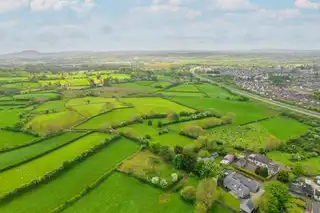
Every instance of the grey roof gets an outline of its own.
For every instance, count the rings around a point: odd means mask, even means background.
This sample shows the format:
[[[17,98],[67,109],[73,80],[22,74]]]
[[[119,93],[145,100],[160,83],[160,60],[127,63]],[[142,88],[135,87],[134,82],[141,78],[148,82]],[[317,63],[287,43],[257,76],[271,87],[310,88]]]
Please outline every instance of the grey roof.
[[[244,158],[240,158],[242,159],[239,159],[236,163],[237,166],[241,168],[246,167],[244,166],[248,163],[247,162]]]
[[[252,192],[256,192],[258,191],[260,187],[258,183],[255,181],[242,175],[237,173],[233,173],[233,178],[238,180],[244,185]]]
[[[278,172],[280,168],[280,165],[274,163],[270,163],[268,166],[270,170],[274,173]]]
[[[295,193],[300,194],[306,195],[312,197],[314,196],[314,190],[311,185],[295,183],[293,183],[289,185],[289,190]]]
[[[315,190],[315,195],[319,197],[320,197],[320,190]]]
[[[268,164],[272,162],[270,159],[265,156],[258,154],[256,154],[254,158],[255,160],[268,165]]]
[[[241,200],[240,203],[240,208],[244,211],[248,213],[250,213],[255,209],[254,206],[254,205],[251,199],[244,199],[246,200]]]
[[[231,190],[237,197],[241,198],[245,198],[250,196],[250,190],[243,184],[238,180],[234,179],[232,175],[228,175],[224,180],[224,186]]]

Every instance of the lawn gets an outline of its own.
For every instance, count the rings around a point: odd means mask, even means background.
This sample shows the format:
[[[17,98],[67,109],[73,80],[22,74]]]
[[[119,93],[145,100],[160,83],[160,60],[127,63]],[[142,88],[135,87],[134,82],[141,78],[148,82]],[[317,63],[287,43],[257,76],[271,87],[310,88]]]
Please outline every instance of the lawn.
[[[44,113],[45,111],[52,112],[59,112],[66,111],[65,104],[66,100],[58,100],[54,101],[49,101],[44,103],[39,106],[34,110],[31,112],[36,113]]]
[[[219,188],[220,194],[219,201],[223,202],[224,203],[229,206],[238,211],[240,211],[240,201],[235,197],[231,194],[223,190],[224,189]]]
[[[181,85],[175,86],[168,89],[165,91],[176,92],[200,92],[197,88],[196,86],[189,84],[183,84]]]
[[[20,109],[3,110],[0,111],[0,128],[3,127],[8,126],[12,126],[17,123],[19,122],[19,114],[24,110],[19,108]]]
[[[308,131],[308,126],[295,120],[288,118],[279,116],[265,121],[260,122],[260,126],[261,125],[265,128],[273,135],[277,137],[278,139],[283,140],[288,140],[292,138],[296,138],[299,137],[304,134]]]
[[[2,169],[19,163],[32,158],[33,157],[40,155],[46,152],[56,148],[69,142],[70,141],[75,139],[86,133],[82,132],[67,132],[52,138],[46,139],[40,142],[30,146],[25,147],[8,152],[1,154],[0,155],[0,169]],[[15,137],[20,136],[18,135],[22,133],[18,133]]]
[[[1,181],[0,196],[1,196],[5,193],[12,191],[16,188],[29,183],[33,180],[43,176],[47,173],[52,171],[60,167],[64,162],[73,160],[82,153],[99,144],[106,139],[107,135],[100,133],[94,133],[89,135],[78,140],[77,141],[57,150],[46,155],[24,164],[7,171],[0,173],[0,183]]]
[[[139,112],[145,114],[149,112],[161,113],[178,112],[186,111],[189,112],[194,112],[195,110],[189,108],[175,103],[165,99],[154,97],[149,97],[147,98],[122,98],[121,100],[124,102],[129,103],[136,107]]]
[[[65,111],[56,113],[48,114],[44,114],[35,116],[31,121],[26,124],[24,128],[29,131],[36,132],[42,135],[52,134],[52,133],[60,131],[60,130],[70,128],[83,120],[83,118],[79,113],[72,111]]]
[[[9,148],[25,144],[34,140],[37,139],[37,138],[31,135],[23,133],[17,132],[13,132],[4,130],[0,130],[0,149],[7,148]],[[1,159],[0,162],[0,166],[2,162],[2,160]],[[0,157],[2,157],[1,154]]]
[[[201,110],[207,109],[211,108],[216,110],[218,112],[224,114],[231,112],[235,114],[234,124],[241,124],[261,119],[271,116],[277,115],[279,113],[275,111],[270,109],[269,109],[263,104],[251,101],[241,101],[212,98],[207,98],[185,97],[173,97],[172,100],[173,100],[191,107]]]
[[[190,213],[194,212],[193,205],[186,203],[181,199],[179,194],[172,194],[166,193],[161,190],[142,183],[136,179],[117,172],[115,172],[97,188],[65,211],[67,213],[92,213],[119,212],[142,213],[148,213],[151,211],[154,213],[175,213],[179,212]]]
[[[170,185],[172,182],[172,178],[170,174],[175,173],[179,174],[179,171],[175,170],[172,164],[168,164],[163,160],[159,157],[148,150],[145,150],[138,153],[132,158],[127,160],[122,163],[119,169],[124,172],[127,173],[132,174],[137,177],[139,177],[146,180],[146,181],[150,181],[152,177],[158,177],[161,179],[165,179]],[[157,160],[157,163],[153,164],[151,163]]]
[[[58,94],[56,93],[42,92],[44,93],[32,93],[17,95],[13,96],[14,99],[21,100],[28,100],[37,98],[46,99],[54,99],[58,97]]]
[[[264,148],[266,143],[270,137],[270,133],[258,124],[248,124],[250,125],[240,126],[226,126],[215,128],[211,130],[210,131],[210,137],[215,140],[220,141],[226,144],[234,146],[242,146],[240,147],[248,148],[254,151],[258,151],[260,147],[261,148]]]
[[[214,204],[213,208],[209,211],[212,213],[233,213],[231,211],[217,204]]]
[[[112,125],[118,124],[125,121],[130,121],[134,119],[135,117],[140,116],[136,108],[124,108],[122,109],[117,109],[99,116],[95,117],[80,125],[75,128],[80,129],[98,129],[110,127]]]
[[[108,145],[108,146],[71,169],[62,174],[57,178],[44,185],[42,185],[4,205],[0,206],[0,212],[5,213],[20,213],[22,208],[24,212],[40,213],[49,212],[56,207],[64,203],[69,199],[77,195],[85,188],[111,169],[116,165],[136,151],[139,147],[139,145],[126,139],[121,139]],[[114,191],[110,191],[110,193],[117,193]]]
[[[290,161],[291,155],[293,154],[277,151],[273,151],[268,153],[267,152],[267,156],[276,162],[293,167],[297,164],[301,164],[304,170],[304,173],[315,176],[320,174],[320,167],[317,165],[320,165],[320,157],[311,158],[309,159],[297,162],[294,162]]]

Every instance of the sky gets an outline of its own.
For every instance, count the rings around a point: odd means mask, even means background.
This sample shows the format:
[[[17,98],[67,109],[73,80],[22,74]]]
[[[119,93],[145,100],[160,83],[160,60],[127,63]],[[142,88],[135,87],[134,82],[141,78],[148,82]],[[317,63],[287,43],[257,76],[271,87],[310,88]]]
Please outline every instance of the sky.
[[[142,50],[239,50],[262,49],[300,49],[307,50],[320,49],[320,0],[0,0],[0,53],[15,52],[25,50],[37,50],[43,52],[51,52],[78,50],[89,51]]]

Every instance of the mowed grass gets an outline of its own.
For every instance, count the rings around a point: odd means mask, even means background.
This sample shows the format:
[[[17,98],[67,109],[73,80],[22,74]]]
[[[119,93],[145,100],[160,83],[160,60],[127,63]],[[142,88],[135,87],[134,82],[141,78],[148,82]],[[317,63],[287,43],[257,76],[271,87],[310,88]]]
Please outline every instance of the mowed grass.
[[[231,213],[233,212],[217,204],[214,204],[213,208],[209,211],[212,213]]]
[[[58,100],[54,101],[49,101],[44,103],[39,106],[34,110],[31,112],[36,113],[44,113],[45,111],[54,112],[59,112],[66,111],[65,104],[66,100]]]
[[[51,93],[47,92],[49,93],[32,93],[17,95],[13,96],[14,99],[21,100],[28,100],[37,98],[48,99],[53,99],[58,97],[59,95],[56,93]]]
[[[43,114],[35,116],[31,121],[26,124],[24,128],[27,130],[38,133],[41,135],[51,134],[52,133],[57,132],[63,129],[70,128],[79,123],[84,119],[79,113],[71,111],[65,111],[56,113],[48,114]]]
[[[49,212],[58,206],[64,203],[69,199],[75,196],[92,183],[104,174],[111,170],[116,165],[139,149],[139,145],[126,139],[121,139],[110,144],[100,151],[61,175],[57,178],[44,185],[42,185],[33,190],[18,197],[10,202],[0,206],[0,212],[5,213],[20,213],[22,209],[26,212],[38,213]],[[109,191],[111,192],[105,191],[106,194],[115,192]]]
[[[212,98],[203,98],[181,97],[174,97],[170,99],[186,105],[200,110],[210,109],[214,109],[218,112],[224,114],[231,112],[235,114],[235,118],[233,122],[235,124],[242,124],[253,121],[259,120],[267,117],[274,116],[278,114],[278,112],[268,108],[264,105],[256,102],[250,101],[243,102],[239,101],[222,99]]]
[[[67,143],[72,140],[77,138],[86,133],[83,132],[67,132],[52,138],[47,139],[33,145],[21,148],[11,151],[0,154],[0,169],[6,168],[10,166],[12,166],[34,157],[42,154],[55,148]],[[19,136],[20,133],[18,133],[15,137]]]
[[[30,142],[36,139],[38,139],[37,138],[31,135],[23,133],[17,132],[13,132],[4,130],[0,130],[0,150],[4,148],[11,148],[17,146],[22,145],[26,143]],[[0,166],[2,162],[2,160],[1,159],[0,162]],[[1,153],[0,156],[1,158]]]
[[[192,112],[196,111],[192,109],[173,102],[165,99],[154,97],[149,97],[145,98],[126,98],[120,99],[124,102],[129,103],[136,107],[139,112],[142,113],[146,114],[150,112],[159,113],[165,113],[176,112],[178,113],[183,111],[188,112]]]
[[[168,89],[165,91],[176,92],[200,92],[197,88],[196,86],[189,84],[183,84],[181,85],[175,86]]]
[[[133,120],[135,117],[140,116],[140,115],[135,108],[124,108],[122,109],[116,109],[112,111],[99,116],[95,117],[80,125],[75,128],[78,129],[100,129],[107,128],[113,125],[118,124],[122,122],[129,121]]]
[[[115,172],[109,177],[97,188],[81,199],[65,211],[67,213],[97,213],[114,212],[147,213],[151,212],[156,213],[178,213],[176,212],[192,213],[194,209],[192,204],[186,203],[181,199],[179,194],[170,194],[158,189],[142,183],[138,180],[121,173]]]
[[[99,144],[106,139],[106,135],[101,133],[92,133],[62,148],[48,154],[42,157],[21,165],[12,169],[8,170],[4,172],[0,173],[0,179],[1,185],[0,192],[0,196],[17,188],[29,183],[33,180],[43,176],[48,173],[60,167],[64,162],[73,160],[82,153]]]
[[[292,138],[296,138],[304,134],[308,131],[308,126],[295,120],[288,118],[279,116],[265,121],[260,122],[260,126],[261,125],[265,128],[273,135],[277,137],[278,139],[283,140],[288,140]]]
[[[11,126],[19,122],[19,114],[24,110],[19,108],[19,109],[1,110],[0,113],[0,127]]]
[[[293,167],[298,164],[300,164],[302,167],[304,171],[304,173],[309,175],[314,176],[319,175],[320,171],[320,162],[320,157],[318,157],[312,158],[297,162],[294,162],[290,161],[291,156],[292,154],[282,152],[278,151],[273,151],[268,153],[267,152],[267,156],[276,162]]]

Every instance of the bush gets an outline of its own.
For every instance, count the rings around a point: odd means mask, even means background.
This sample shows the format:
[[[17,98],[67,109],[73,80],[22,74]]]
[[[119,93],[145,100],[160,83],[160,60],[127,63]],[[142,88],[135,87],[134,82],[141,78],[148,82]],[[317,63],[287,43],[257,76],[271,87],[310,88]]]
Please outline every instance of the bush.
[[[182,165],[183,167],[182,162],[182,154],[177,154],[173,159],[173,163],[175,168],[178,169],[182,169]]]
[[[168,184],[166,180],[165,179],[161,179],[160,184],[160,185],[162,188],[166,188]]]
[[[157,185],[159,182],[159,177],[155,176],[157,177],[153,177],[151,180],[151,183]]]
[[[154,125],[153,124],[153,123],[150,119],[148,122],[149,127],[150,126]]]
[[[177,181],[179,177],[177,173],[172,173],[171,175],[173,183],[174,182],[176,182]]]
[[[255,171],[255,174],[259,175],[265,178],[267,178],[269,176],[268,171],[269,170],[265,167],[260,167],[258,166]]]
[[[206,150],[200,150],[198,154],[198,157],[204,158],[205,157],[210,157],[210,153]]]
[[[189,202],[194,202],[196,198],[196,188],[192,186],[187,186],[181,190],[180,194],[183,199]]]

